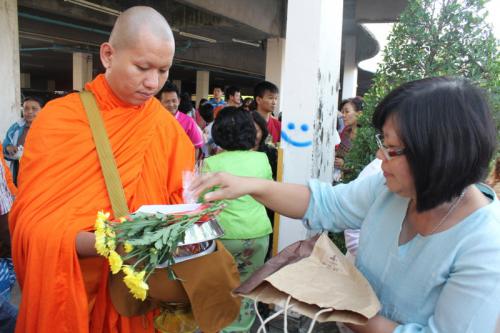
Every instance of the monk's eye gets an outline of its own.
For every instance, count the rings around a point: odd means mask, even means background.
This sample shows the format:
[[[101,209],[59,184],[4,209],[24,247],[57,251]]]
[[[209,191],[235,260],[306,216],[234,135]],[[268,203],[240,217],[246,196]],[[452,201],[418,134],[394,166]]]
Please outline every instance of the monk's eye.
[[[136,67],[141,71],[145,71],[149,69],[147,68],[142,66],[136,65]]]
[[[168,70],[164,69],[160,69],[159,71],[161,74],[165,74],[168,73]]]

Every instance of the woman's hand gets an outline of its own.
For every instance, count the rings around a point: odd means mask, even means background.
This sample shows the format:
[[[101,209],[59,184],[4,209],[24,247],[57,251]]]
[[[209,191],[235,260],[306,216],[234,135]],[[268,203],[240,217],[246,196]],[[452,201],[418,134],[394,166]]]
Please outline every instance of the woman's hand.
[[[18,149],[16,146],[12,145],[7,145],[5,148],[9,155],[15,155],[17,153]]]
[[[252,179],[254,182],[258,179],[254,179],[246,177],[240,177],[225,173],[207,173],[195,179],[189,189],[193,194],[194,198],[199,197],[213,188],[217,187],[214,191],[204,194],[204,201],[213,201],[225,199],[235,199],[247,194],[252,194],[252,183]]]
[[[380,315],[378,315],[368,320],[369,321],[364,325],[345,324],[350,328],[353,332],[358,333],[392,333],[399,324],[386,318]]]
[[[282,215],[296,219],[302,218],[306,211],[310,197],[310,192],[308,187],[303,185],[281,183],[265,179],[235,176],[225,173],[207,173],[195,179],[189,189],[194,197],[198,197],[207,191],[215,188],[215,190],[204,195],[204,200],[211,201],[226,199],[235,199],[245,195],[250,195],[256,200],[272,210]]]

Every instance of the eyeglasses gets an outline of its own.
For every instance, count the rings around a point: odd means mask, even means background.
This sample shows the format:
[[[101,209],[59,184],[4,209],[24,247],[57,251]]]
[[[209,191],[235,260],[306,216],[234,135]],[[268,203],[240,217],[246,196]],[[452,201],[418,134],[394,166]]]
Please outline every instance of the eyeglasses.
[[[382,141],[383,137],[381,134],[376,134],[375,137],[379,148],[383,153],[387,160],[391,160],[394,157],[400,156],[405,154],[405,150],[404,148],[398,149],[390,149],[384,145]]]

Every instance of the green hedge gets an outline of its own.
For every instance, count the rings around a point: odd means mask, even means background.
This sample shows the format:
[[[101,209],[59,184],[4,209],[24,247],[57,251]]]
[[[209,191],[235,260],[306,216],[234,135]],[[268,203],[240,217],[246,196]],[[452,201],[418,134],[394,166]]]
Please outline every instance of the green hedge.
[[[388,43],[384,50],[384,60],[377,70],[371,87],[364,97],[365,104],[363,114],[359,120],[360,126],[352,149],[346,157],[346,166],[355,170],[347,181],[352,180],[375,156],[377,147],[374,138],[375,132],[371,125],[371,118],[376,105],[391,90],[405,82],[432,76],[460,76],[468,78],[488,91],[498,129],[500,128],[500,42],[494,37],[491,27],[485,23],[485,17],[488,13],[484,9],[485,0],[445,0],[441,1],[429,0],[409,0],[408,5],[390,34]]]

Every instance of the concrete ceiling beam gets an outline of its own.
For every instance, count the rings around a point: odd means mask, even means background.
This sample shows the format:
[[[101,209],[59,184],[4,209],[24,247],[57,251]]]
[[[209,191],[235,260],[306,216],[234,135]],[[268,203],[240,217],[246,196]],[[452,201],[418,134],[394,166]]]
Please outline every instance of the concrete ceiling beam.
[[[222,16],[228,19],[233,20],[251,27],[260,31],[272,37],[284,37],[284,30],[286,10],[286,0],[254,0],[250,3],[246,0],[178,0],[178,2],[209,12],[213,14]]]
[[[382,23],[393,22],[397,21],[402,11],[406,8],[407,0],[357,0],[356,3],[355,18],[357,22],[362,23]]]
[[[174,64],[179,61],[185,61],[197,64],[202,67],[205,65],[208,70],[212,67],[222,68],[228,70],[245,73],[254,76],[264,76],[265,72],[265,52],[262,48],[250,47],[236,47],[225,44],[200,44],[197,46],[191,47],[181,52],[176,52],[174,59]]]
[[[62,1],[40,0],[18,0],[18,6],[32,9],[43,12],[49,13],[54,15],[67,17],[86,22],[91,22],[103,26],[107,26],[111,27],[114,23],[117,17],[95,11],[66,2]]]

